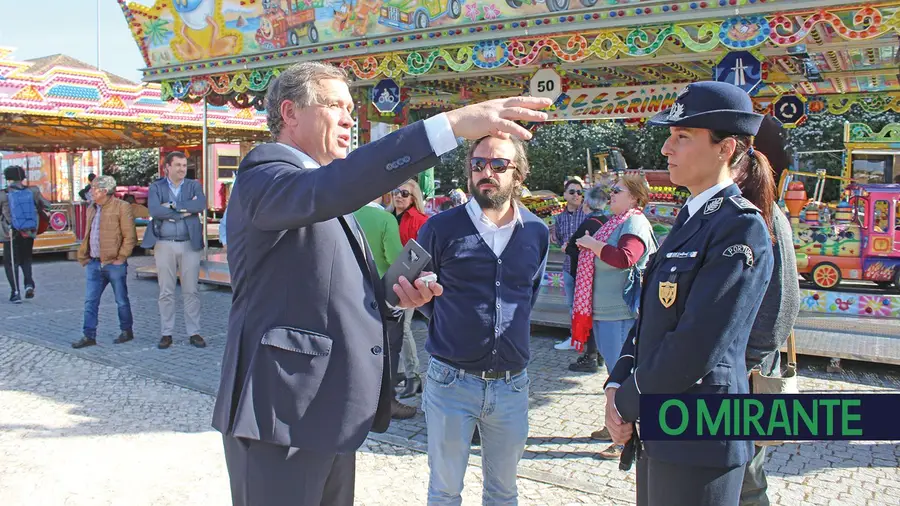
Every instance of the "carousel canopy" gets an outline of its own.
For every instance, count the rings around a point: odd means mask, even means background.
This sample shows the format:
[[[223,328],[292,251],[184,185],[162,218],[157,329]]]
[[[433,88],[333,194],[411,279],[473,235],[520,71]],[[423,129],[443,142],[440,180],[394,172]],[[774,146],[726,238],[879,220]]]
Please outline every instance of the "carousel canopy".
[[[714,78],[717,66],[746,64],[724,60],[729,54],[744,50],[757,60],[761,83],[753,92],[762,110],[784,94],[833,97],[809,108],[837,111],[855,104],[898,111],[898,37],[900,33],[900,1],[866,3],[840,0],[717,0],[701,1],[633,0],[602,1],[594,0],[482,0],[206,0],[144,0],[129,2],[118,0],[146,62],[145,80],[161,82],[163,99],[191,100],[205,96],[240,107],[260,106],[269,81],[286,65],[305,60],[324,60],[349,69],[358,86],[370,86],[387,77],[402,83],[411,107],[445,107],[483,98],[526,94],[533,76],[539,68],[551,67],[564,77],[564,89],[674,85]]]
[[[162,100],[160,85],[135,83],[98,69],[65,55],[55,55],[32,60],[15,61],[10,58],[11,49],[0,47],[0,151],[49,151],[156,147],[170,145],[190,145],[202,143],[203,105]],[[245,140],[263,140],[269,137],[265,124],[265,114],[251,109],[238,109],[226,106],[211,106],[207,109],[209,142],[229,142]]]

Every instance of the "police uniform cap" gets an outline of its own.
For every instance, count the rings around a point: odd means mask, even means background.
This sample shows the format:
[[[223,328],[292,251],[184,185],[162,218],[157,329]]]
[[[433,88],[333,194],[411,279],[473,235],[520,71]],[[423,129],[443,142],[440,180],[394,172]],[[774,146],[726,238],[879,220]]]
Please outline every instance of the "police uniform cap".
[[[752,100],[748,94],[740,88],[729,83],[713,81],[705,81],[690,84],[681,92],[672,107],[652,117],[649,122],[658,126],[697,128],[726,132],[737,135],[756,136],[764,116],[754,112]]]

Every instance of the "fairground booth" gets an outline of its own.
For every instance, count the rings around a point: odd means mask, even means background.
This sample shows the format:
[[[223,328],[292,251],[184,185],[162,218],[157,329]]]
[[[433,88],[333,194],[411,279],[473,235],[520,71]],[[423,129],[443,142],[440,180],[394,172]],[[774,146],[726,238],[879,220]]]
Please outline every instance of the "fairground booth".
[[[0,47],[0,168],[18,164],[27,170],[29,185],[37,186],[52,203],[47,230],[36,238],[36,252],[75,250],[83,234],[85,204],[78,192],[88,184],[88,174],[102,174],[102,154],[119,149],[158,148],[162,157],[169,150],[182,149],[193,159],[194,171],[209,189],[210,209],[225,208],[223,197],[240,157],[240,144],[268,139],[264,114],[254,109],[204,105],[162,100],[159,85],[134,83],[64,55],[21,61],[13,60],[12,49]],[[129,197],[135,203],[139,237],[146,223],[146,187],[118,187],[118,197]],[[205,142],[210,144],[213,158],[206,163],[199,148]],[[221,161],[227,165],[206,178],[203,166],[218,170]],[[213,237],[218,231],[213,223],[209,228]]]
[[[741,86],[753,96],[759,112],[770,113],[788,128],[802,124],[812,114],[841,114],[854,108],[899,112],[898,51],[900,32],[900,1],[862,2],[831,0],[726,0],[692,1],[648,0],[150,0],[119,2],[146,62],[145,81],[160,83],[162,100],[260,109],[268,86],[284,67],[300,61],[322,60],[349,70],[359,113],[355,143],[364,143],[402,125],[472,101],[529,94],[557,100],[550,117],[556,121],[619,121],[638,126],[648,117],[670,106],[687,83],[715,79]],[[801,352],[900,363],[900,342],[848,340],[840,325],[858,329],[900,316],[900,299],[895,298],[897,265],[890,263],[891,279],[882,276],[839,293],[822,284],[804,284],[804,298],[818,302],[804,307],[806,316],[830,312],[845,316],[818,323],[826,337],[800,336]],[[876,147],[848,140],[847,171],[840,184],[852,186],[856,171],[890,165],[887,176],[899,175],[897,158],[870,158],[895,149],[897,130],[865,133],[871,138],[889,137]],[[646,209],[662,236],[686,197],[660,168],[645,167],[655,201]],[[534,316],[535,323],[568,326],[568,313],[561,296],[560,254],[557,250],[545,280],[545,290]],[[899,218],[897,193],[865,214],[860,199],[872,200],[872,188],[858,187],[841,200],[854,207],[851,219],[875,219],[873,213],[882,212],[892,227]],[[615,170],[625,170],[611,153],[571,153],[572,158],[584,159],[584,174],[591,181],[602,180]],[[562,208],[553,194],[534,187],[527,204],[548,219]],[[798,234],[808,208],[834,209],[840,202],[820,202],[807,195],[803,204],[804,216],[794,216]],[[218,274],[207,281],[228,283],[225,259],[219,259]],[[894,233],[883,235],[894,252]],[[790,182],[798,183],[803,176],[797,169]],[[846,271],[843,278],[867,281]]]

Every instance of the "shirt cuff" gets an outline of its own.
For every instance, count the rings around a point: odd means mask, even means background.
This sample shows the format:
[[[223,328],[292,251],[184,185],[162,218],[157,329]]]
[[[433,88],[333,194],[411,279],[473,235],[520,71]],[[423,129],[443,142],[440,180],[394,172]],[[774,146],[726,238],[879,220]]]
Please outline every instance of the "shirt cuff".
[[[614,382],[609,382],[605,387],[604,391],[609,389],[612,388],[617,388],[621,387],[621,384]]]
[[[457,140],[453,133],[452,128],[444,112],[423,121],[427,136],[430,144],[436,156],[440,156],[457,148],[458,144]]]

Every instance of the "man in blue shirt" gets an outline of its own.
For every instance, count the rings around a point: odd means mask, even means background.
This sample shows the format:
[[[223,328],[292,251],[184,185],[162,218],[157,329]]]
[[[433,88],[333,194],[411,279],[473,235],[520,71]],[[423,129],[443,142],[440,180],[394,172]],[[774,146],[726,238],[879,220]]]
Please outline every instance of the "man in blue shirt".
[[[528,378],[526,367],[529,360],[530,317],[546,264],[550,233],[543,221],[518,204],[522,184],[530,171],[523,144],[516,140],[486,138],[475,142],[467,158],[468,185],[473,198],[467,204],[435,215],[420,229],[418,240],[433,257],[431,268],[444,288],[443,295],[419,309],[431,318],[426,348],[431,355],[423,400],[426,416],[430,473],[428,504],[459,504],[473,432],[477,424],[482,440],[485,504],[513,504],[517,502],[516,469],[524,450],[528,432]]]
[[[204,246],[203,227],[200,217],[206,208],[207,200],[198,181],[187,178],[187,159],[184,153],[176,151],[167,154],[165,161],[166,176],[151,184],[148,194],[148,207],[152,220],[145,233],[142,244],[145,249],[153,248],[160,290],[158,303],[160,315],[162,336],[157,347],[164,350],[172,345],[176,310],[175,294],[177,283],[180,277],[186,329],[190,344],[201,349],[207,345],[200,334],[200,321],[201,303],[198,286],[200,266]]]

